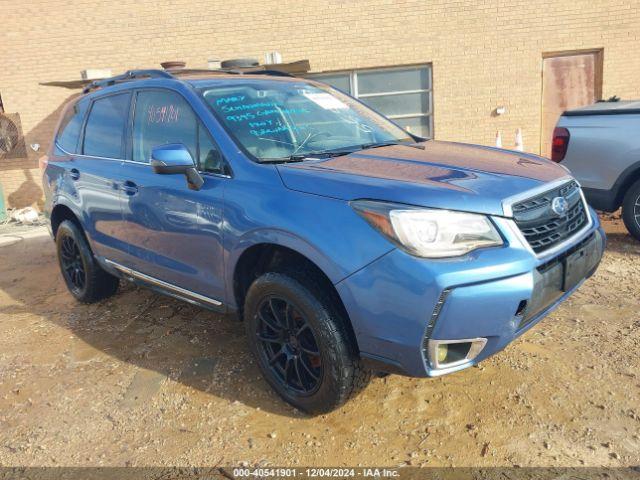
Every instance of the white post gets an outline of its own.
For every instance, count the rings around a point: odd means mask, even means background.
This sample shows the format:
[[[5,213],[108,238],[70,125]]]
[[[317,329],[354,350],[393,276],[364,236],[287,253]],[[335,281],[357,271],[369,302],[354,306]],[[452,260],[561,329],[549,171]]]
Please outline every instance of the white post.
[[[520,128],[519,127],[516,131],[515,142],[515,150],[520,151],[524,151],[522,132]]]

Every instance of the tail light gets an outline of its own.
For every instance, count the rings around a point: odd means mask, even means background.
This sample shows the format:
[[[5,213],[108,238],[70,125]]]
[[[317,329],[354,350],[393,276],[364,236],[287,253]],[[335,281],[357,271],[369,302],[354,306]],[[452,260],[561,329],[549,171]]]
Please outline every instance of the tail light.
[[[559,127],[555,127],[553,134],[551,160],[555,162],[561,162],[565,157],[568,148],[570,137],[569,131],[565,128]]]

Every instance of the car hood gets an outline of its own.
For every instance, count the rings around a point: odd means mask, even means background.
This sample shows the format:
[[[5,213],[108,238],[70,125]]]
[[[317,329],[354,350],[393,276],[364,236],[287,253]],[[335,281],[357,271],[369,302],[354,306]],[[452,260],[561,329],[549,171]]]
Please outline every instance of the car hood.
[[[318,160],[310,160],[300,163],[280,164],[277,168],[286,187],[292,190],[345,200],[372,199],[429,207],[450,209],[496,215],[503,215],[502,200],[569,175],[564,167],[545,159],[534,155],[488,147],[438,141],[426,141],[415,146],[399,145],[367,149],[343,156]]]

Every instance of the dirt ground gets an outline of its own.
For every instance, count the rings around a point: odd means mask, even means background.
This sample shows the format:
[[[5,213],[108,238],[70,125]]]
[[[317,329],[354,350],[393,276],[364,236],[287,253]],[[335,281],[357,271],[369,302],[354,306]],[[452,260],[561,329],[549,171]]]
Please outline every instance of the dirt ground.
[[[609,246],[599,271],[562,307],[506,349],[477,367],[438,379],[412,379],[395,376],[377,379],[358,397],[329,415],[311,418],[287,406],[271,392],[248,353],[241,323],[131,285],[123,285],[118,295],[93,307],[77,304],[66,291],[55,262],[53,242],[41,229],[0,247],[0,466],[84,465],[195,466],[229,465],[292,466],[424,465],[443,466],[627,466],[640,464],[640,244],[627,235],[619,220],[608,221]]]

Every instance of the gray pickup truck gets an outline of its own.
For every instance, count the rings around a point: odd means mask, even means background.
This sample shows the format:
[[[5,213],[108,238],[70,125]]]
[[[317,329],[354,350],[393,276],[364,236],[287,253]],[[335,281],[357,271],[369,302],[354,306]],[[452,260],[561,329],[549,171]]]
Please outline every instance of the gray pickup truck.
[[[552,159],[568,168],[574,176],[581,184],[588,203],[596,209],[612,213],[622,206],[622,215],[626,228],[636,239],[640,240],[640,100],[600,102],[592,105],[564,112],[560,118],[554,131],[552,149]]]

